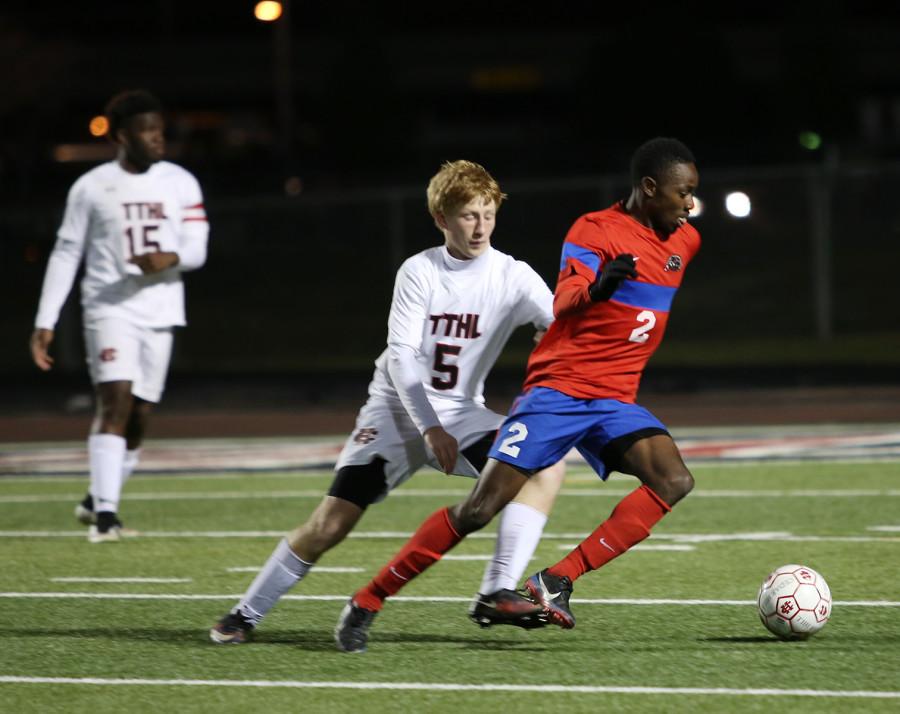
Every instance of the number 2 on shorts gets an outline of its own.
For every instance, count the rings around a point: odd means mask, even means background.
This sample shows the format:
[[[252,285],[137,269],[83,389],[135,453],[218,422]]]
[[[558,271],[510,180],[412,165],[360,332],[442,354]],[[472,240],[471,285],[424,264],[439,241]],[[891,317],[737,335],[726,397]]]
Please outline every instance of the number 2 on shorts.
[[[503,440],[498,448],[499,452],[506,454],[516,459],[520,452],[520,448],[513,445],[527,438],[528,432],[526,425],[520,422],[513,422],[507,429],[511,434]]]

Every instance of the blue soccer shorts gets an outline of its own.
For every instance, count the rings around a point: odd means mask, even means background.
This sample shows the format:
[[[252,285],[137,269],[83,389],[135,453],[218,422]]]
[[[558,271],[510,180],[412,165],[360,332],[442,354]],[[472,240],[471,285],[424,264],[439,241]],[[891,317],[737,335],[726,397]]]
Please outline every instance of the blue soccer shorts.
[[[525,473],[531,474],[561,461],[572,448],[576,448],[602,479],[606,479],[611,470],[616,470],[623,452],[638,439],[657,434],[668,434],[666,427],[648,410],[636,404],[610,399],[582,399],[569,396],[550,388],[535,387],[519,396],[501,427],[489,453],[489,457],[510,464]]]

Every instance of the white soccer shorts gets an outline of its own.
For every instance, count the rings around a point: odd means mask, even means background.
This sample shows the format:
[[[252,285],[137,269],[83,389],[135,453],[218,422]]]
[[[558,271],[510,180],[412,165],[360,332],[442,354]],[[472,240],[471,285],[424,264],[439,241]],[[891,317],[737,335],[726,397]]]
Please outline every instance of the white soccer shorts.
[[[135,325],[122,319],[109,318],[98,321],[84,330],[87,360],[91,379],[94,384],[116,381],[131,381],[133,395],[150,402],[159,402],[163,393],[172,350],[173,328],[148,328]]]
[[[389,491],[401,485],[421,467],[428,464],[436,469],[441,470],[433,454],[427,449],[423,438],[399,401],[389,401],[383,398],[371,396],[358,414],[355,427],[346,441],[334,470],[350,465],[364,465],[379,457],[385,460],[386,491],[375,502],[383,500]],[[479,471],[460,453],[487,434],[495,432],[503,421],[503,417],[484,407],[470,402],[461,405],[455,401],[445,405],[433,404],[444,429],[457,439],[460,452],[453,474],[477,478]]]

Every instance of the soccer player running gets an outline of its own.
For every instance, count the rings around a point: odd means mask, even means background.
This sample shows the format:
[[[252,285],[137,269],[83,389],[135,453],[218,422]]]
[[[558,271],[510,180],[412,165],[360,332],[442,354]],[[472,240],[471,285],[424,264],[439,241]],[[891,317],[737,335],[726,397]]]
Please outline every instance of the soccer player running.
[[[537,472],[560,461],[574,446],[604,480],[612,470],[636,476],[642,484],[616,506],[609,518],[560,562],[527,579],[525,587],[553,623],[568,629],[576,623],[568,604],[573,582],[587,571],[595,570],[647,537],[653,525],[693,488],[693,479],[663,423],[634,401],[644,365],[660,343],[674,295],[680,285],[685,267],[700,247],[699,233],[687,224],[699,178],[694,158],[687,146],[672,138],[656,138],[640,146],[631,157],[631,196],[609,208],[579,217],[564,241],[554,303],[555,320],[529,359],[524,388],[499,432],[486,467],[467,500],[452,507],[440,509],[427,519],[401,550],[367,585],[353,595],[336,625],[338,648],[350,652],[364,651],[371,622],[383,603],[470,533],[484,527]]]
[[[428,209],[445,242],[408,258],[397,273],[388,321],[387,347],[377,360],[367,399],[337,461],[334,482],[310,517],[279,543],[240,601],[210,629],[210,639],[217,644],[242,644],[283,595],[309,572],[322,555],[342,541],[360,520],[368,506],[380,501],[427,463],[448,474],[478,477],[503,417],[484,407],[483,380],[515,327],[531,323],[541,332],[553,321],[553,295],[545,283],[529,266],[491,247],[498,209],[505,197],[494,178],[479,164],[463,160],[445,163],[431,179],[426,192]],[[482,626],[511,623],[528,628],[547,624],[540,607],[514,590],[535,549],[563,477],[563,467],[555,461],[529,482],[501,518],[497,550],[469,614]]]
[[[201,267],[206,260],[208,227],[200,186],[192,174],[178,165],[162,160],[165,149],[163,107],[155,96],[141,89],[116,94],[105,107],[109,138],[117,147],[117,158],[85,173],[71,187],[58,237],[47,266],[30,346],[33,361],[43,371],[51,370],[54,361],[49,352],[60,311],[70,291],[83,258],[86,269],[81,284],[81,300],[88,367],[96,395],[96,412],[88,442],[90,480],[89,493],[75,509],[76,518],[89,525],[88,541],[92,543],[114,542],[135,532],[124,529],[117,515],[122,486],[136,467],[150,410],[161,399],[171,354],[174,327],[185,325],[184,291],[181,273]]]

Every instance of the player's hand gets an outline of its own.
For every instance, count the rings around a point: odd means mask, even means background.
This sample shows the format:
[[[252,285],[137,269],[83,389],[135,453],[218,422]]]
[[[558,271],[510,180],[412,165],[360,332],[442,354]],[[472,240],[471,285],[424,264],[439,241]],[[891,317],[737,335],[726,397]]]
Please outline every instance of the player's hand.
[[[43,328],[36,328],[33,332],[30,339],[30,349],[33,361],[41,371],[49,371],[53,364],[54,360],[48,353],[49,347],[53,340],[55,331]]]
[[[630,254],[620,254],[614,259],[606,263],[594,282],[589,288],[590,298],[595,302],[609,300],[621,283],[626,278],[636,279],[638,274],[635,268],[636,258]]]
[[[132,257],[129,262],[138,266],[144,274],[152,274],[157,273],[174,266],[178,264],[179,260],[178,254],[174,252],[159,251],[161,252],[152,252]]]
[[[440,426],[436,426],[426,430],[423,436],[426,444],[435,456],[443,471],[448,474],[451,473],[456,464],[458,453],[458,444],[457,440]]]

